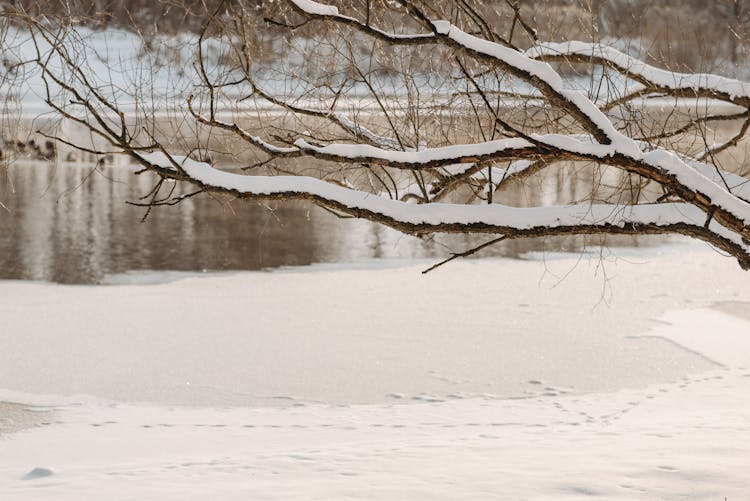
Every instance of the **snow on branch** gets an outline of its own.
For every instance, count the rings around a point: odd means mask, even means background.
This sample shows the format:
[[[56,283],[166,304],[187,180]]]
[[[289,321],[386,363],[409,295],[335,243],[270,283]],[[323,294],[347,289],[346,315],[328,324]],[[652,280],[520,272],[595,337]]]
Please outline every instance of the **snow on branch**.
[[[580,233],[643,234],[673,232],[687,235],[704,240],[736,257],[743,268],[750,268],[749,247],[735,234],[715,222],[705,224],[703,211],[689,204],[681,203],[618,206],[605,204],[518,208],[498,204],[480,205],[466,205],[437,203],[416,205],[377,196],[309,177],[299,176],[245,176],[216,169],[208,164],[185,157],[172,156],[158,152],[136,154],[144,164],[167,171],[174,170],[177,175],[176,163],[192,183],[199,184],[202,190],[228,192],[240,197],[268,199],[306,199],[356,217],[365,217],[405,232],[418,234],[436,231],[498,233],[514,238]]]
[[[435,37],[445,43],[495,61],[504,69],[530,83],[555,104],[559,105],[578,119],[582,126],[591,132],[593,141],[587,143],[565,135],[532,136],[541,143],[557,150],[558,154],[570,154],[584,156],[621,167],[670,185],[678,192],[696,200],[707,212],[719,208],[726,213],[735,228],[745,228],[750,222],[750,205],[690,166],[672,151],[660,150],[644,153],[636,141],[619,132],[608,117],[589,99],[581,92],[564,88],[562,79],[548,63],[534,59],[553,50],[524,53],[516,49],[469,34],[447,21],[431,21]],[[298,139],[297,146],[323,155],[330,154],[351,157],[386,160],[397,164],[404,161],[419,164],[430,160],[430,150],[402,159],[390,152],[386,156],[376,149],[361,145],[331,145],[316,147]],[[728,79],[714,78],[704,75],[698,75],[684,83],[686,89],[698,85],[716,85],[715,93],[744,92],[744,87]],[[352,19],[333,12],[323,13],[325,5],[316,2],[289,0],[302,12],[338,21]],[[668,79],[661,73],[650,70],[644,65],[636,68],[654,78],[660,84],[666,84]],[[624,54],[613,51],[607,54],[622,64],[636,66]],[[573,54],[585,48],[572,45],[567,52]],[[439,160],[455,162],[457,158],[449,153],[450,159],[440,156]],[[477,149],[486,153],[487,143]],[[401,2],[409,5],[413,12],[416,8],[407,2]],[[416,10],[419,18],[426,17]]]
[[[533,59],[516,49],[466,33],[448,21],[442,20],[430,21],[434,34],[396,35],[389,35],[355,19],[338,14],[338,10],[325,13],[327,5],[307,0],[289,0],[299,11],[312,16],[348,24],[366,33],[384,38],[393,43],[422,43],[430,41],[438,42],[472,54],[489,63],[496,65],[539,90],[549,100],[569,113],[599,142],[608,144],[614,141],[621,141],[621,148],[627,148],[628,141],[618,132],[606,116],[582,93],[564,88],[562,78],[547,64]],[[407,4],[421,17],[427,18],[408,2],[401,1],[402,4]]]
[[[367,23],[362,22],[355,18],[339,14],[337,7],[316,2],[309,0],[289,0],[293,7],[303,14],[316,18],[329,19],[334,19],[338,22],[352,26],[370,35],[382,40],[393,43],[416,44],[429,43],[433,43],[437,40],[434,33],[424,33],[403,35],[389,32],[379,29]]]
[[[541,61],[593,62],[610,67],[621,74],[638,82],[649,92],[666,92],[670,94],[682,92],[699,97],[709,97],[719,99],[745,107],[750,106],[750,83],[713,74],[699,73],[679,73],[657,68],[609,46],[579,41],[570,41],[562,43],[539,43],[525,52],[528,57]]]
[[[707,168],[700,171],[673,152],[659,149],[644,154],[628,155],[617,148],[617,144],[607,146],[592,142],[581,141],[580,137],[555,134],[530,136],[536,140],[536,144],[520,138],[511,138],[472,144],[463,144],[412,151],[389,150],[366,144],[341,143],[316,146],[301,138],[295,140],[294,147],[280,148],[246,132],[237,125],[209,119],[194,114],[202,123],[233,131],[273,156],[295,156],[306,154],[330,161],[363,162],[386,165],[397,168],[418,170],[456,164],[480,162],[487,159],[518,158],[532,155],[585,160],[594,160],[620,167],[620,163],[625,163],[627,169],[652,177],[672,176],[673,182],[661,181],[670,184],[674,184],[676,191],[687,189],[708,198],[708,202],[730,213],[746,226],[750,223],[750,204],[720,185]],[[735,185],[743,188],[743,195],[747,193],[746,183],[734,180]],[[540,143],[551,149],[539,148]]]
[[[382,104],[375,112],[342,114],[337,108],[340,96],[352,86],[320,84],[316,91],[336,98],[317,101],[332,103],[321,109],[302,104],[295,96],[280,98],[256,85],[252,72],[245,68],[241,82],[253,88],[248,97],[262,99],[294,120],[260,124],[270,137],[266,139],[235,122],[218,119],[216,93],[230,83],[214,84],[200,61],[202,89],[210,96],[210,115],[194,109],[192,95],[187,101],[187,115],[203,127],[232,133],[263,158],[257,165],[273,164],[273,169],[252,176],[229,172],[173,152],[169,146],[154,139],[147,149],[136,139],[142,131],[131,129],[121,109],[93,86],[76,67],[70,68],[78,78],[69,83],[41,53],[38,60],[45,76],[74,96],[72,101],[52,106],[65,116],[73,117],[96,133],[159,176],[156,192],[166,178],[194,185],[201,192],[219,192],[250,199],[307,200],[342,214],[369,219],[408,233],[453,232],[485,232],[509,238],[598,233],[638,234],[675,233],[697,237],[733,255],[743,268],[750,268],[750,181],[744,176],[721,169],[711,156],[739,144],[750,126],[747,115],[728,115],[747,119],[736,135],[710,147],[695,158],[657,142],[632,137],[627,117],[610,118],[607,106],[598,105],[583,92],[570,88],[549,61],[591,61],[614,69],[644,87],[632,96],[664,91],[678,97],[713,97],[749,108],[750,84],[713,75],[687,75],[654,68],[612,48],[578,42],[537,45],[527,51],[471,33],[446,20],[431,19],[409,0],[397,0],[411,20],[402,26],[420,25],[425,32],[405,34],[380,29],[371,23],[341,14],[335,6],[308,0],[288,0],[298,15],[351,27],[401,50],[415,44],[430,52],[432,44],[442,44],[452,53],[453,77],[482,99],[474,101],[470,94],[466,109],[447,109],[446,114],[460,115],[473,110],[472,125],[447,131],[466,117],[444,124],[436,136],[420,130],[427,121],[421,116],[419,97],[395,94],[390,99],[410,101],[396,120]],[[587,197],[524,208],[498,203],[493,196],[512,181],[523,181],[542,170],[561,163],[596,166],[597,173],[614,172],[622,177],[607,187],[619,191],[611,198],[596,198],[594,186]],[[508,75],[535,91],[511,94],[510,106],[490,101],[485,91],[503,90],[499,82]],[[634,179],[653,188],[650,197],[625,196],[625,185]],[[65,40],[56,40],[52,50],[63,67],[76,66],[63,49]],[[397,140],[376,133],[386,123]],[[439,123],[442,111],[430,115],[429,119]],[[367,192],[354,170],[370,184]],[[67,109],[79,107],[83,113],[73,116]],[[482,78],[498,80],[484,88]],[[709,117],[692,125],[704,125],[715,118]],[[469,203],[457,204],[458,192]],[[314,171],[319,177],[294,175]],[[374,99],[379,99],[376,89],[369,87]],[[357,65],[354,54],[346,62]],[[443,74],[452,70],[429,68]],[[299,117],[309,117],[310,126]],[[300,78],[295,72],[286,77]]]
[[[583,231],[609,233],[658,232],[660,228],[669,229],[688,234],[703,232],[705,216],[699,209],[689,204],[679,203],[616,206],[608,204],[575,205],[523,208],[506,206],[501,204],[473,205],[438,203],[416,205],[378,196],[305,176],[246,176],[217,169],[206,163],[183,157],[154,152],[136,154],[145,164],[172,171],[176,163],[192,182],[200,184],[203,189],[231,192],[236,195],[259,198],[310,199],[344,212],[359,216],[367,213],[370,218],[404,231],[419,233],[439,231],[460,231],[491,232],[522,236],[561,234]],[[750,248],[732,233],[714,223],[710,231],[716,232],[714,244],[721,242],[720,247],[745,252]]]

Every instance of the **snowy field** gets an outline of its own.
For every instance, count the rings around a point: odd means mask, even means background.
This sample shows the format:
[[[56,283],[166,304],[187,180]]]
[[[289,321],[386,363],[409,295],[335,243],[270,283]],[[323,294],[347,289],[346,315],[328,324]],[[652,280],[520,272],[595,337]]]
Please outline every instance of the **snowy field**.
[[[750,500],[750,278],[736,263],[697,243],[645,250],[624,250],[586,255],[530,256],[529,260],[493,259],[455,262],[424,276],[419,273],[430,263],[379,261],[350,266],[298,268],[268,272],[204,275],[133,273],[110,278],[111,286],[66,286],[29,282],[0,282],[0,500],[409,499],[669,499]]]

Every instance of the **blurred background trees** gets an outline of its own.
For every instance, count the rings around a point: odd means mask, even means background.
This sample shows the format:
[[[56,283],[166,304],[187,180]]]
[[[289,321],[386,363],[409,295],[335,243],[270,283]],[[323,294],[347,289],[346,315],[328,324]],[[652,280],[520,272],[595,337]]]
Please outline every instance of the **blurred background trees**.
[[[494,6],[508,15],[510,5],[517,5],[523,14],[539,31],[539,37],[546,40],[577,39],[588,41],[606,41],[634,51],[643,59],[681,71],[718,71],[744,77],[750,73],[745,64],[748,58],[750,30],[750,0],[479,0],[484,11]],[[220,8],[230,10],[241,5],[244,9],[258,11],[256,21],[262,23],[268,9],[278,9],[278,2],[267,0],[15,0],[5,3],[5,9],[22,9],[30,14],[68,17],[71,21],[100,28],[114,27],[137,31],[145,36],[199,30],[205,20],[205,14]]]

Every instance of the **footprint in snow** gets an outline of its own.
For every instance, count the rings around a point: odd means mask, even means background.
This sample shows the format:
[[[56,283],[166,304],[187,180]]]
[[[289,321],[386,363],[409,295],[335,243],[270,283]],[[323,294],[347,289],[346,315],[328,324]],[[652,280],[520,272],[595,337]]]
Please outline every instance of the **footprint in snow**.
[[[662,471],[671,472],[677,472],[678,470],[677,468],[670,466],[662,465],[660,465],[656,468]]]
[[[30,471],[21,478],[24,480],[34,480],[47,477],[54,475],[54,471],[52,469],[41,467],[36,467]]]

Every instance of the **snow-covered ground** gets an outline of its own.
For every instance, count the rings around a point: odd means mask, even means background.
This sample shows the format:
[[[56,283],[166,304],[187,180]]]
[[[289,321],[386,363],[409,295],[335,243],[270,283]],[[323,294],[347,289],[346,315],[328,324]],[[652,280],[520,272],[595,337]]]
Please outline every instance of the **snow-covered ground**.
[[[598,254],[538,256],[526,261],[499,259],[456,262],[423,276],[424,263],[379,261],[352,266],[298,268],[271,272],[196,276],[133,274],[115,277],[108,286],[66,286],[27,282],[0,282],[0,405],[0,500],[155,499],[687,499],[750,499],[750,281],[736,263],[697,243],[655,249],[616,251],[617,259]]]

